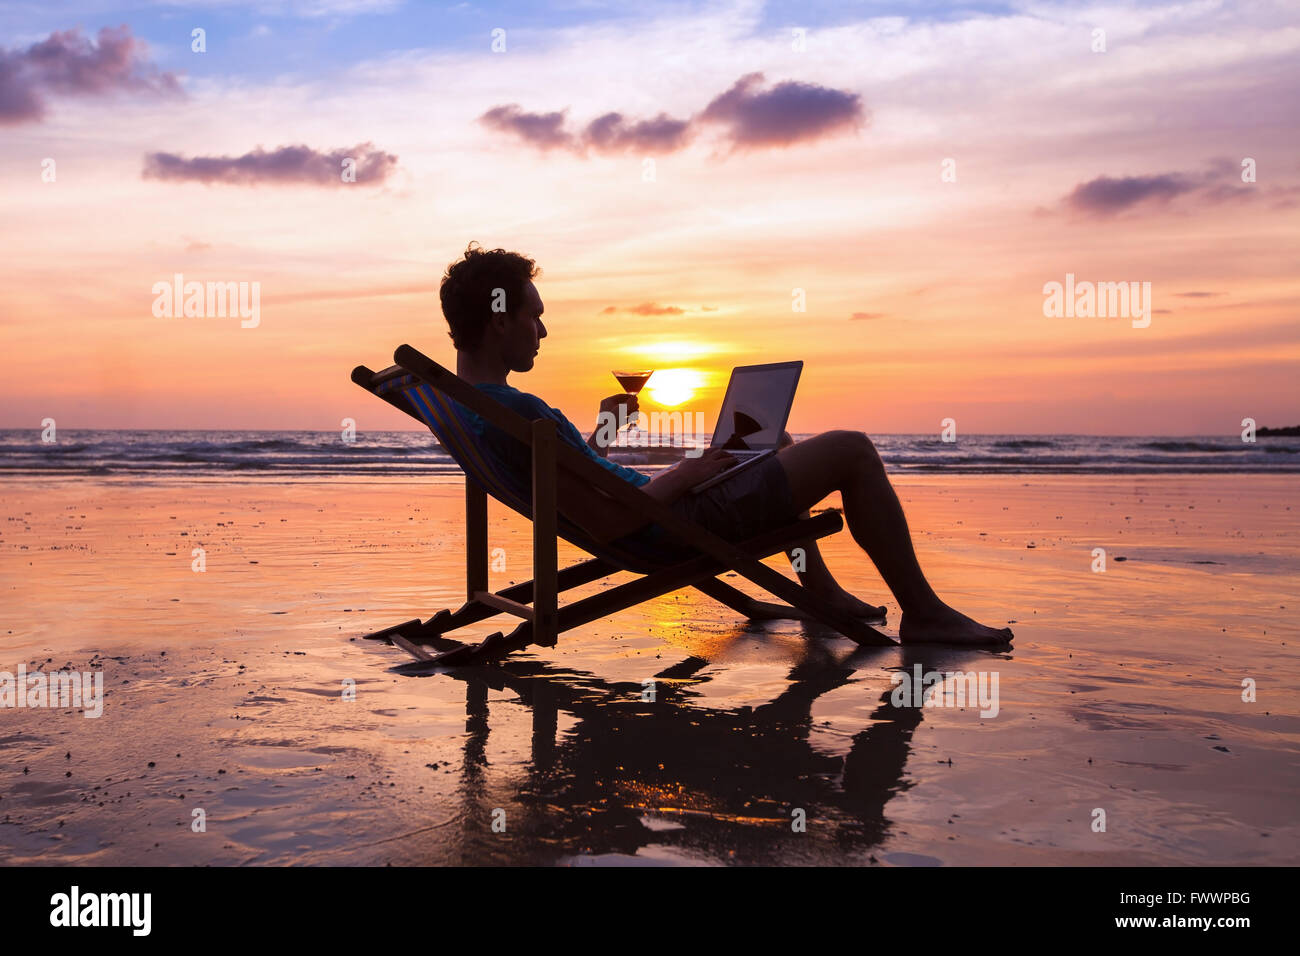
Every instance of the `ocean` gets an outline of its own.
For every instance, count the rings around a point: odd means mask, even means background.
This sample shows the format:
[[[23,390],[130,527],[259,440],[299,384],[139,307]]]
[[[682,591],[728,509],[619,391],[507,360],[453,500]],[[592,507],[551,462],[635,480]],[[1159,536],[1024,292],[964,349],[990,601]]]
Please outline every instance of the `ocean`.
[[[292,480],[301,477],[459,474],[459,469],[428,432],[406,431],[358,432],[353,442],[345,442],[337,431],[246,431],[58,430],[56,443],[44,443],[39,428],[0,430],[0,476],[215,477]],[[934,435],[883,434],[871,436],[891,472],[1008,474],[1275,473],[1300,472],[1300,437],[1263,437],[1247,444],[1234,434],[1214,436],[962,435],[951,444]],[[681,458],[683,448],[629,448],[613,449],[611,459],[651,471]]]

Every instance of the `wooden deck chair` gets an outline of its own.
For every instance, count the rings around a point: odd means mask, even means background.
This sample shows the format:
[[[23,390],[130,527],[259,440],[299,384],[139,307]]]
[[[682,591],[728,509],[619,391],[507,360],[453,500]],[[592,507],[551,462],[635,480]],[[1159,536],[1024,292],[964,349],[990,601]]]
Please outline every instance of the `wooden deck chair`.
[[[351,374],[354,382],[426,425],[465,473],[467,559],[465,603],[458,610],[443,609],[426,621],[415,619],[365,636],[394,642],[422,663],[416,670],[495,659],[530,644],[554,646],[558,634],[670,592],[690,586],[748,616],[757,600],[717,578],[733,570],[795,609],[863,645],[891,645],[892,639],[859,620],[830,610],[802,586],[759,560],[842,529],[843,519],[834,509],[735,543],[689,521],[559,439],[554,420],[529,421],[406,344],[394,351],[395,365],[378,373],[359,365]],[[533,579],[493,593],[488,587],[487,495],[533,521]],[[625,538],[602,544],[567,517],[558,507],[560,488],[579,494],[603,495],[629,510],[635,516],[660,525],[673,540],[668,547],[630,545]],[[531,487],[504,471],[486,450],[465,416],[469,411],[525,445],[531,457]],[[475,646],[448,639],[448,632],[504,612],[523,619],[510,633],[495,632]],[[558,594],[620,571],[633,571],[642,577],[560,607]],[[556,537],[562,537],[595,557],[559,570]],[[421,645],[434,645],[442,653],[432,654]]]

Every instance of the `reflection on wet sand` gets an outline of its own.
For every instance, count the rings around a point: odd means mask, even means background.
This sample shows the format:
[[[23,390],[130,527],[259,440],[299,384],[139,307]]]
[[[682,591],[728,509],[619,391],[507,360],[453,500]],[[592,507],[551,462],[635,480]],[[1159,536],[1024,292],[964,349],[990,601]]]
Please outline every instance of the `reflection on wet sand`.
[[[920,708],[893,706],[888,680],[869,691],[878,698],[868,725],[854,733],[845,756],[827,753],[813,742],[812,705],[819,697],[850,682],[863,666],[889,664],[880,655],[900,656],[900,651],[859,650],[838,656],[815,638],[787,676],[788,686],[774,700],[756,707],[722,708],[700,706],[699,686],[709,681],[707,660],[693,656],[655,674],[653,701],[644,699],[642,683],[616,682],[534,661],[508,660],[496,665],[451,669],[434,680],[462,680],[466,697],[466,731],[460,792],[462,821],[482,820],[482,826],[462,825],[464,863],[551,862],[572,856],[632,855],[653,846],[652,858],[767,865],[802,861],[862,862],[890,830],[885,804],[909,786],[904,777],[912,735],[923,717]],[[488,741],[493,729],[489,690],[514,692],[531,713],[531,756],[524,774],[503,787],[488,784]],[[489,827],[494,809],[505,808],[509,840]],[[902,649],[903,667],[924,663],[920,651]],[[573,720],[572,727],[557,735],[562,714]],[[806,832],[795,831],[798,810],[806,820]]]

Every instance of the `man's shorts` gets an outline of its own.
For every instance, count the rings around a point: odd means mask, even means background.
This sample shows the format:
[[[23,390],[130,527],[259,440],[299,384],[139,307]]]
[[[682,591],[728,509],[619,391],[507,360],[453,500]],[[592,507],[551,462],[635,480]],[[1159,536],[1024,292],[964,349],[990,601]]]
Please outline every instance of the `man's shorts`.
[[[683,496],[669,507],[679,515],[705,527],[727,540],[738,541],[790,523],[796,518],[791,488],[778,456],[772,456],[701,492]]]
[[[700,493],[685,495],[668,507],[680,517],[701,526],[730,541],[739,541],[788,524],[797,518],[791,490],[783,467],[777,457],[773,456]],[[614,542],[615,548],[629,552],[653,563],[668,563],[696,555],[695,549],[671,535],[660,525],[654,523]]]

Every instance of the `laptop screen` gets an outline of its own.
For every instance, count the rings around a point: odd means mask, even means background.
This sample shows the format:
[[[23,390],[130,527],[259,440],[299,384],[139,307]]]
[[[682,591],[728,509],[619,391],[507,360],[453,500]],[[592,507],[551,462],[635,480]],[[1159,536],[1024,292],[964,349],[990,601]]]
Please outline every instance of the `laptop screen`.
[[[803,362],[790,362],[738,367],[733,370],[710,446],[732,449],[765,449],[776,448],[786,425]]]

